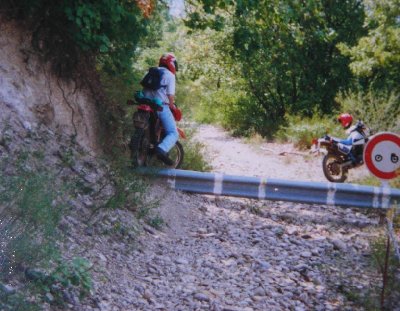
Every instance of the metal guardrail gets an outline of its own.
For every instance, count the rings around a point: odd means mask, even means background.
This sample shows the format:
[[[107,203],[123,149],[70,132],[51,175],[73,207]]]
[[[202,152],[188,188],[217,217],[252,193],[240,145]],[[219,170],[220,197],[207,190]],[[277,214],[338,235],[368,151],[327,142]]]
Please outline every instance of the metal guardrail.
[[[170,187],[174,189],[193,193],[208,194],[249,198],[278,201],[285,201],[314,204],[319,204],[337,206],[367,208],[390,208],[391,206],[400,204],[400,189],[385,187],[376,187],[345,183],[313,182],[290,181],[270,178],[227,175],[219,173],[210,173],[182,170],[168,169],[156,170],[148,168],[141,168],[137,172],[147,175],[153,175],[158,178],[166,179]]]

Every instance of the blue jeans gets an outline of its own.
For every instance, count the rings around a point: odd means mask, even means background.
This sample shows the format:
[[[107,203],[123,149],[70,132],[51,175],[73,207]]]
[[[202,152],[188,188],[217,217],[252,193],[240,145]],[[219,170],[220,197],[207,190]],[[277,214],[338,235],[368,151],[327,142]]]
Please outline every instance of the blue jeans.
[[[158,111],[158,115],[165,130],[166,136],[158,146],[161,149],[166,152],[169,152],[176,143],[178,141],[179,135],[176,127],[176,123],[173,115],[170,109],[168,104],[164,104],[163,106],[163,110],[162,111]]]

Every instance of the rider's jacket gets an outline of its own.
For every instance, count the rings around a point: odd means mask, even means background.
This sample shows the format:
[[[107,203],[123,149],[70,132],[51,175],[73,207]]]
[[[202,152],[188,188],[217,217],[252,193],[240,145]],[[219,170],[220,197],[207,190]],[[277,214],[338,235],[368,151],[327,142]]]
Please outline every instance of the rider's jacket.
[[[355,125],[351,127],[346,131],[350,135],[346,138],[348,139],[342,139],[338,141],[341,143],[347,145],[352,145],[354,146],[361,145],[365,144],[366,140],[367,135],[368,137],[367,129],[363,123],[361,122],[363,121],[358,121]]]

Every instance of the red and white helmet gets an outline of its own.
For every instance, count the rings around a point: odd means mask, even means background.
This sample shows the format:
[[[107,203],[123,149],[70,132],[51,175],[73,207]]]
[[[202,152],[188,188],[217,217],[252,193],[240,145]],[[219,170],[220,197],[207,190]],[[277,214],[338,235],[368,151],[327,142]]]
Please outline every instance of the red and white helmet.
[[[175,54],[169,53],[167,53],[162,55],[159,61],[159,65],[160,67],[164,67],[174,74],[178,71],[178,64],[174,55]]]
[[[348,129],[351,125],[353,121],[353,117],[348,113],[343,113],[339,115],[337,120],[339,121],[344,129]]]

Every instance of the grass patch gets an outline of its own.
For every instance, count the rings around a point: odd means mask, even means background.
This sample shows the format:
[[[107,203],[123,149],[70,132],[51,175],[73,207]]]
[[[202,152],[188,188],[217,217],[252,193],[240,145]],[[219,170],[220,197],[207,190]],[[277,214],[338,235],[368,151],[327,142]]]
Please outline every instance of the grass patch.
[[[54,177],[47,172],[37,173],[26,172],[20,171],[19,174],[12,176],[2,176],[0,180],[0,201],[2,208],[0,215],[1,222],[0,231],[1,255],[3,264],[1,265],[0,275],[4,275],[25,267],[34,265],[44,260],[52,259],[57,256],[56,239],[58,235],[57,226],[60,220],[65,207],[59,200],[60,190],[55,189]]]
[[[187,135],[188,138],[185,140],[181,140],[184,150],[185,154],[183,163],[181,169],[188,170],[198,171],[203,172],[209,172],[213,168],[209,164],[205,158],[204,154],[204,150],[205,146],[202,143],[194,141],[190,138],[193,136],[193,132],[189,132]]]
[[[75,258],[71,261],[63,259],[59,248],[63,235],[59,227],[60,220],[68,213],[66,198],[76,195],[79,191],[70,179],[61,178],[36,161],[44,158],[44,152],[21,152],[12,166],[6,157],[0,163],[0,167],[3,173],[0,177],[0,310],[42,310],[41,306],[46,302],[52,305],[64,306],[68,297],[77,297],[82,298],[89,293],[91,286],[91,278],[88,268],[90,264],[85,258]],[[11,291],[1,291],[6,288],[4,284],[14,284]],[[62,166],[65,162],[61,158]]]
[[[274,137],[279,141],[293,143],[298,149],[310,149],[312,139],[321,137],[326,134],[329,134],[330,136],[345,137],[346,135],[334,118],[322,117],[316,114],[311,118],[304,118],[297,116],[287,116],[287,125],[280,128]]]
[[[381,306],[381,302],[382,282],[375,292],[370,295],[368,303],[368,310],[393,310],[393,308],[398,307],[398,303],[400,300],[400,260],[394,256],[394,251],[391,244],[390,247],[387,270],[387,277],[384,295],[384,304]],[[378,270],[381,276],[383,277],[385,266],[385,262],[387,247],[387,238],[383,236],[377,239],[371,243],[373,262],[374,267]]]
[[[371,176],[367,176],[360,179],[355,180],[354,183],[366,185],[370,186],[374,186],[379,187],[382,185],[382,181],[378,178],[374,176],[370,175]],[[388,181],[389,186],[393,188],[400,188],[400,178],[398,177],[394,179]]]

